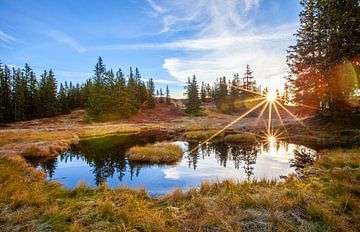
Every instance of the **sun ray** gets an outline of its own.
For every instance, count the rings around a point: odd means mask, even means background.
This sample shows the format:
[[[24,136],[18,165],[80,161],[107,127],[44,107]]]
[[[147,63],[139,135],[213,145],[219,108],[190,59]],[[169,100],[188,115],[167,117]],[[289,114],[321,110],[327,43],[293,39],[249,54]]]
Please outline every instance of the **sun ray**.
[[[263,100],[267,97],[259,97],[257,98],[249,99],[238,101],[237,102],[239,103],[243,103],[255,101]]]
[[[287,136],[289,137],[289,135],[286,127],[282,119],[278,109],[276,105],[277,104],[274,104],[274,108],[277,115],[281,123],[281,124],[283,127],[285,131]]]
[[[268,131],[268,134],[270,134],[271,125],[272,119],[271,120],[272,109],[272,105],[273,103],[269,101],[270,102],[269,106],[269,110],[268,123],[268,129],[267,127]]]
[[[242,88],[238,86],[232,86],[240,90],[251,93],[258,95],[263,96],[263,94],[250,90],[243,88]]]
[[[266,109],[269,103],[268,100],[266,103],[259,114],[255,122],[254,126],[258,125],[258,123],[260,119],[264,113],[264,112]]]
[[[291,112],[289,110],[276,100],[275,101],[276,105],[277,104],[290,115],[299,123],[306,128],[305,124],[299,119]]]
[[[246,112],[230,123],[221,129],[204,141],[202,142],[196,147],[189,151],[189,155],[190,154],[194,152],[200,148],[205,144],[220,134],[225,130],[227,129],[236,123],[240,120],[242,119],[250,113],[259,107],[267,101],[265,100],[264,100]]]

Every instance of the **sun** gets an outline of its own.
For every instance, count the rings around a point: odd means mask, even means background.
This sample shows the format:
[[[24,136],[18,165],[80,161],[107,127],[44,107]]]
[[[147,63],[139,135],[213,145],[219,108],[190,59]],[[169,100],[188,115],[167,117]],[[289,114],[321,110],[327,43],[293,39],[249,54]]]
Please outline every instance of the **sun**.
[[[266,98],[268,102],[273,102],[277,99],[276,92],[272,90],[268,90],[270,91],[268,92]]]
[[[272,145],[276,142],[276,137],[271,135],[272,136],[268,136],[268,139],[267,137],[269,144],[273,144]]]

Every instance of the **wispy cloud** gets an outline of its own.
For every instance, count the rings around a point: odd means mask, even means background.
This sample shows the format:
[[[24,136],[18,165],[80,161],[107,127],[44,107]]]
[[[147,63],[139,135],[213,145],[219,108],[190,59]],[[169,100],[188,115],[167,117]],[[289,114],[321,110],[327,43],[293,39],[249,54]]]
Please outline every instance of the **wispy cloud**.
[[[79,78],[86,79],[91,77],[92,75],[92,73],[88,72],[71,71],[58,70],[54,70],[55,75],[57,75],[68,78]]]
[[[53,29],[49,29],[44,31],[45,34],[58,42],[66,45],[80,53],[87,51],[87,49],[76,41],[75,39],[68,35],[60,31]]]
[[[151,7],[156,13],[160,13],[161,14],[165,12],[166,10],[160,6],[156,4],[153,0],[147,0],[147,1]]]
[[[16,38],[5,33],[1,31],[0,32],[0,40],[1,40],[8,43],[12,42],[16,42],[17,40]]]
[[[213,0],[200,0],[195,2],[190,0],[179,3],[168,2],[164,3],[168,9],[172,9],[163,15],[163,32],[182,31],[188,31],[190,27],[196,28],[195,33],[193,33],[185,39],[163,44],[150,44],[140,45],[144,48],[160,48],[185,50],[181,55],[165,58],[163,68],[180,81],[186,81],[187,77],[195,74],[201,81],[212,82],[218,77],[223,75],[231,76],[235,73],[243,74],[246,64],[250,64],[256,78],[262,85],[277,85],[280,89],[283,82],[283,77],[287,71],[286,60],[286,49],[289,44],[296,29],[297,24],[293,23],[285,25],[266,27],[260,27],[253,22],[252,12],[256,10],[260,3],[260,0],[242,0],[238,1],[232,0],[227,1]]]

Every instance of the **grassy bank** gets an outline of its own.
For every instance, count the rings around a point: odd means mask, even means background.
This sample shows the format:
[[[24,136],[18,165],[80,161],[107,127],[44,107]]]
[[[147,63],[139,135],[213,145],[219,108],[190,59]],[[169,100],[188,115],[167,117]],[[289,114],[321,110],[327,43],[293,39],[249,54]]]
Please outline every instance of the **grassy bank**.
[[[257,136],[253,134],[245,133],[241,133],[243,134],[232,134],[225,136],[224,141],[228,143],[253,143],[257,141]]]
[[[184,193],[176,189],[173,194],[158,198],[148,197],[145,190],[141,189],[136,191],[125,188],[115,189],[109,189],[105,186],[92,189],[81,183],[75,190],[66,190],[56,184],[44,181],[42,173],[30,167],[18,156],[11,159],[0,158],[0,231],[20,230],[83,231],[95,230],[106,231],[200,231],[307,231],[360,231],[360,149],[340,150],[325,151],[320,154],[320,160],[313,166],[307,168],[301,181],[291,177],[284,183],[262,181],[250,183],[235,183],[231,181],[226,181],[215,183],[203,183],[199,189],[193,189]]]
[[[153,144],[148,144],[144,146],[135,146],[130,148],[127,153],[129,161],[145,162],[149,163],[168,164],[173,163],[179,160],[183,156],[183,151],[181,147],[177,145],[171,143],[165,142],[161,142]]]

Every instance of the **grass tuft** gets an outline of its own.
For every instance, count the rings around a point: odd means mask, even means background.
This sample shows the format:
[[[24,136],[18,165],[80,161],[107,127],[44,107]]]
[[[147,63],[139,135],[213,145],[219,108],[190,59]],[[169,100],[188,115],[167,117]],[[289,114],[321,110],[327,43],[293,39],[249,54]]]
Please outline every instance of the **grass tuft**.
[[[247,133],[244,133],[240,134],[232,134],[225,136],[224,140],[228,143],[253,143],[257,141],[257,139],[256,135]]]
[[[165,142],[159,142],[161,143],[149,144],[148,144],[142,147],[140,146],[136,146],[129,149],[127,153],[128,154],[128,158],[130,161],[145,162],[162,164],[166,164],[173,163],[177,161],[182,157],[183,153],[183,151],[181,147],[177,145],[171,143]]]

